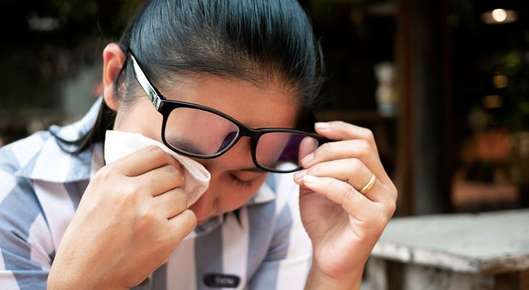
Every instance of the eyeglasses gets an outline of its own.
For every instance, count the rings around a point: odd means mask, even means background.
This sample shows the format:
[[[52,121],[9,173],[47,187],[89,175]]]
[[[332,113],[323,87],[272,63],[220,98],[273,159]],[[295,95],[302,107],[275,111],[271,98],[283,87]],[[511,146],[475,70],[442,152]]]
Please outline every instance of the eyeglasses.
[[[156,109],[163,117],[161,136],[164,144],[177,153],[187,156],[204,159],[210,159],[218,157],[225,153],[237,143],[241,137],[249,137],[253,162],[258,169],[270,172],[287,173],[301,169],[300,158],[313,151],[321,144],[326,142],[325,138],[316,134],[288,128],[250,128],[226,114],[217,110],[201,105],[192,103],[166,99],[154,86],[142,69],[133,52],[129,50],[129,54],[132,61],[135,78],[143,89]]]

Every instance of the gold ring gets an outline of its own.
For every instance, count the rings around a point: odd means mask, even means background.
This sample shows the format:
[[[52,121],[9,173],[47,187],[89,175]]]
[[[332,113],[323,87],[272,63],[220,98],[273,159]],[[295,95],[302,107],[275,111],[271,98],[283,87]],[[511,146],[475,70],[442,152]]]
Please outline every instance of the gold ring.
[[[359,191],[364,194],[366,193],[374,187],[376,181],[376,177],[373,173],[370,179],[367,183],[367,184]]]

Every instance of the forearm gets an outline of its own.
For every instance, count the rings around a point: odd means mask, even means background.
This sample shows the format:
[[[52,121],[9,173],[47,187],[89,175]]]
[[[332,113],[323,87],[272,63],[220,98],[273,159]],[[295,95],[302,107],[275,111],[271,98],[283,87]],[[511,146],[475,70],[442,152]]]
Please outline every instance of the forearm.
[[[359,267],[356,271],[352,272],[348,275],[346,277],[340,278],[331,277],[320,271],[317,265],[313,263],[305,286],[305,290],[359,290],[361,284],[363,271],[363,267]]]

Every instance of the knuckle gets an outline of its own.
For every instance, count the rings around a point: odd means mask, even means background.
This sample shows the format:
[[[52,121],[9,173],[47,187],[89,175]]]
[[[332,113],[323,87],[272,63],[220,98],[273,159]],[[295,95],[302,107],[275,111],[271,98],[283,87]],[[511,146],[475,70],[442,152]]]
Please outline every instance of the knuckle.
[[[198,222],[198,220],[194,212],[188,209],[185,209],[182,214],[185,214],[186,221],[186,225],[188,229],[191,229],[197,226]]]
[[[136,197],[141,195],[148,191],[150,187],[148,184],[137,182],[139,183],[137,183],[130,187],[128,194],[131,196],[129,197]]]
[[[368,142],[362,140],[358,142],[358,153],[359,157],[366,157],[370,154],[371,148]]]
[[[116,210],[134,208],[138,203],[138,196],[133,193],[135,187],[129,182],[121,182],[118,187],[113,187],[117,190],[112,190],[109,192],[109,196]]]
[[[175,187],[179,187],[183,185],[184,183],[184,177],[183,173],[181,169],[171,165],[168,165],[163,168],[166,170],[167,170],[168,174],[172,176],[171,181],[171,185]]]
[[[343,128],[351,125],[345,122],[340,120],[339,121],[335,121],[333,123],[335,124],[333,124],[334,126]]]
[[[387,193],[388,199],[388,203],[396,203],[396,202],[398,198],[398,191],[395,185],[391,182],[389,184],[385,183],[382,183],[382,184],[384,188]]]
[[[143,185],[139,184],[135,184],[134,182],[125,182],[122,186],[122,190],[124,191],[119,194],[119,195],[124,202],[128,204],[134,204],[139,200],[139,196],[144,192],[143,189]]]
[[[396,202],[397,198],[398,198],[399,194],[398,190],[394,184],[391,184],[391,194],[394,200],[392,201],[395,202]]]
[[[157,223],[158,219],[158,217],[149,207],[145,206],[139,209],[136,216],[135,225],[136,230],[140,231],[144,231],[149,228],[153,225]]]
[[[343,191],[342,190],[344,199],[347,198],[349,199],[357,197],[356,196],[356,190],[351,186],[345,186],[344,190]]]
[[[392,211],[394,207],[388,203],[389,204],[381,204],[380,210],[378,210],[376,215],[376,219],[381,227],[385,227],[387,223],[388,223],[392,216]]]
[[[175,190],[174,197],[174,205],[176,209],[180,212],[186,209],[187,205],[187,195],[180,190]]]
[[[325,156],[329,155],[330,151],[332,150],[332,146],[331,143],[326,143],[322,145],[314,152],[315,157],[318,158],[322,158]]]
[[[383,230],[387,224],[389,220],[389,219],[383,211],[379,211],[376,215],[375,213],[372,218],[370,223],[370,227],[377,232],[379,232]]]
[[[348,160],[350,168],[351,167],[352,172],[357,172],[361,170],[363,166],[363,163],[357,158],[352,158]]]
[[[185,178],[184,175],[180,174],[174,178],[175,182],[175,187],[180,187],[184,186],[185,182]]]
[[[375,139],[373,131],[369,129],[365,128],[363,128],[363,130],[362,134],[366,140],[370,141],[374,141]]]
[[[175,176],[180,175],[180,171],[175,167],[171,165],[166,165],[163,167],[163,171],[164,169],[169,175],[173,175]]]
[[[94,180],[96,180],[104,182],[112,179],[112,178],[114,174],[113,166],[111,165],[106,165],[96,172],[94,176]]]
[[[179,166],[170,166],[172,169],[172,173],[176,176],[182,178],[183,178],[184,174],[183,169]]]
[[[168,161],[168,154],[165,153],[162,149],[157,146],[153,145],[148,146],[149,154],[152,154],[152,158],[153,158],[157,161],[161,162]]]
[[[161,154],[163,152],[162,149],[155,145],[151,145],[147,146],[145,150],[147,150],[149,153],[154,154]]]
[[[396,202],[393,201],[391,202],[387,205],[387,211],[389,217],[393,216],[397,208]]]

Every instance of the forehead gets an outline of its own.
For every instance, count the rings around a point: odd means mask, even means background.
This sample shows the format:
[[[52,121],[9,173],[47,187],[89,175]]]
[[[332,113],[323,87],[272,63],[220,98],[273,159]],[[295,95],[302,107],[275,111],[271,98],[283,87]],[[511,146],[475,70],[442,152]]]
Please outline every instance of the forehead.
[[[162,94],[169,100],[177,100],[195,103],[207,106],[228,114],[249,127],[257,128],[262,127],[290,127],[294,126],[300,103],[296,90],[287,86],[277,79],[271,79],[257,83],[235,78],[224,77],[207,74],[187,74],[165,82],[160,88]]]

